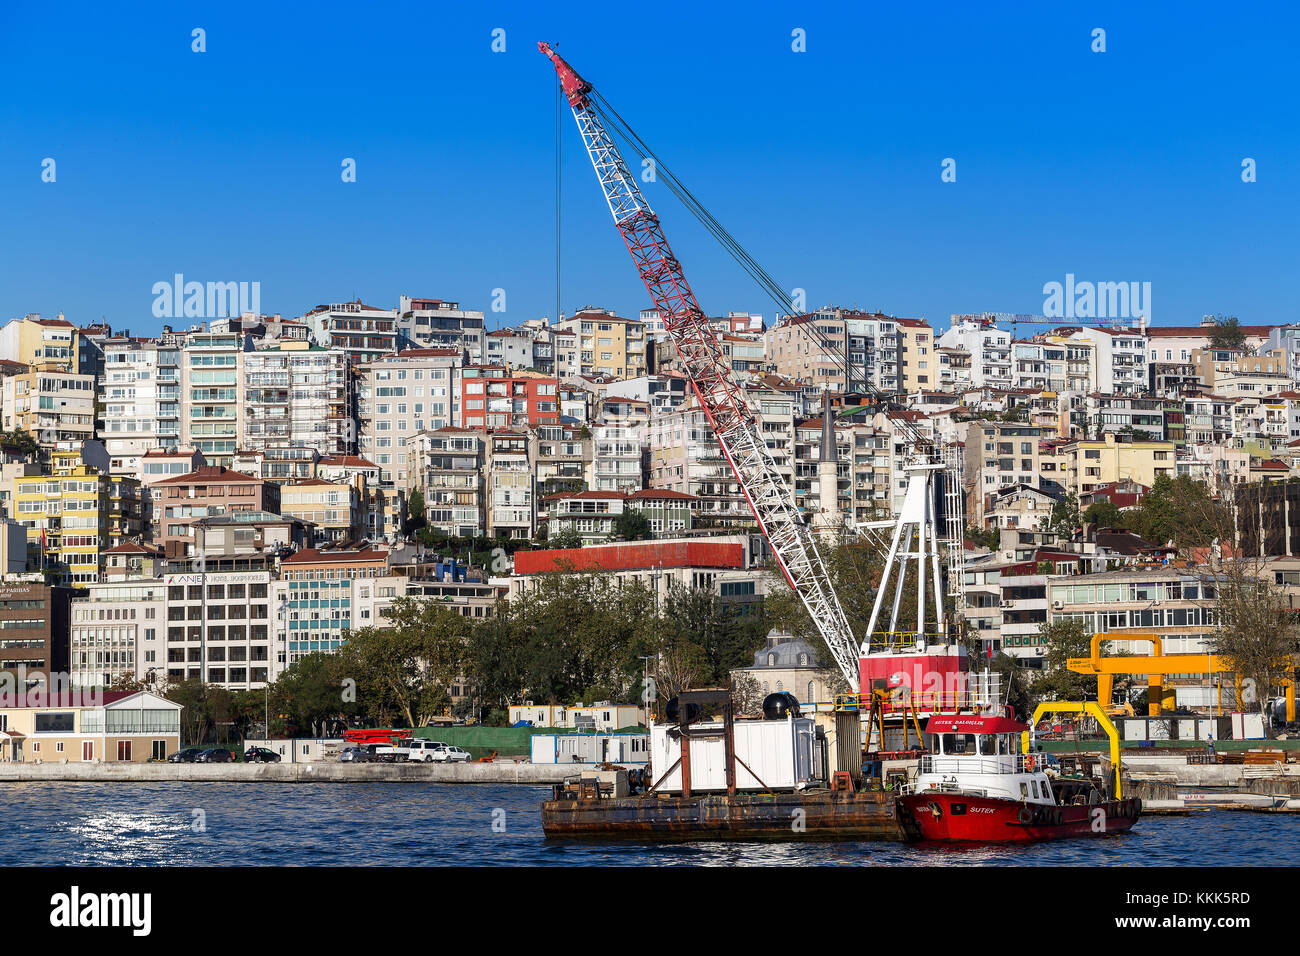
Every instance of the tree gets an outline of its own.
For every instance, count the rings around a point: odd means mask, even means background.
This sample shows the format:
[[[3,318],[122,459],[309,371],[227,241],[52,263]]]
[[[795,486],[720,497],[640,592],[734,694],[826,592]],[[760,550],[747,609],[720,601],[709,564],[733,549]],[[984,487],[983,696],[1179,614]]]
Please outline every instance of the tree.
[[[402,527],[403,534],[408,536],[416,533],[427,525],[427,507],[422,491],[415,489],[409,496],[407,506],[408,516]]]
[[[1083,512],[1082,521],[1097,527],[1114,528],[1123,527],[1124,521],[1123,512],[1112,502],[1108,500],[1101,500],[1093,503]]]
[[[24,429],[18,428],[0,434],[0,446],[12,447],[18,450],[23,457],[29,459],[40,454],[40,445],[36,438],[29,432]]]
[[[348,716],[359,713],[354,695],[345,695],[345,657],[330,653],[315,653],[304,656],[291,665],[275,684],[276,711],[288,713],[300,728],[320,728],[333,721],[346,720]]]
[[[614,518],[612,529],[614,538],[623,541],[632,541],[650,539],[653,535],[649,520],[642,511],[634,509],[625,510]]]
[[[576,528],[570,525],[560,528],[553,534],[549,534],[546,542],[548,549],[577,549],[583,546],[582,538]]]
[[[967,525],[964,532],[964,537],[979,547],[995,550],[1000,546],[1000,529],[996,527],[989,530],[972,525]]]
[[[1067,659],[1089,657],[1092,636],[1082,620],[1071,618],[1040,625],[1039,634],[1047,646],[1043,670],[1030,686],[1030,695],[1037,701],[1047,700],[1082,701],[1096,699],[1097,682],[1095,677],[1070,671],[1067,667]]]
[[[1156,477],[1149,492],[1145,495],[1139,507],[1132,512],[1128,525],[1135,533],[1157,545],[1172,541],[1177,549],[1206,548],[1224,530],[1223,540],[1231,540],[1232,521],[1228,510],[1214,498],[1206,485],[1187,476],[1175,478],[1163,475]]]
[[[1057,500],[1053,504],[1048,522],[1048,529],[1067,541],[1071,539],[1075,531],[1079,528],[1081,519],[1078,504],[1077,496],[1071,493]]]
[[[1221,657],[1242,682],[1242,695],[1238,705],[1244,709],[1253,706],[1265,715],[1269,696],[1290,676],[1300,644],[1300,628],[1285,591],[1272,581],[1262,563],[1245,557],[1216,563],[1213,574],[1217,597],[1218,629],[1208,640],[1211,652]]]
[[[1214,325],[1211,329],[1208,337],[1210,350],[1216,350],[1244,351],[1246,347],[1246,336],[1237,317],[1233,316],[1224,316],[1220,314],[1216,318]]]

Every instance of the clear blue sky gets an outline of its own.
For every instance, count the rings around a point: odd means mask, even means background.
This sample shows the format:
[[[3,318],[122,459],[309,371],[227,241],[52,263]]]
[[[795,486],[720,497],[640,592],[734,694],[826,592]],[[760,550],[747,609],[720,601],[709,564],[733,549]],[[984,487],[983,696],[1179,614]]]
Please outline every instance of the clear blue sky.
[[[1041,312],[1043,283],[1074,273],[1079,280],[1151,282],[1156,324],[1196,322],[1204,311],[1232,313],[1251,323],[1295,321],[1300,193],[1294,42],[1299,16],[1285,5],[1172,4],[734,4],[730,13],[698,3],[517,4],[373,3],[263,3],[3,4],[0,15],[0,321],[31,311],[155,332],[151,287],[178,272],[198,281],[260,281],[262,310],[295,315],[318,303],[353,298],[390,308],[400,293],[447,298],[487,311],[493,288],[505,288],[507,308],[490,325],[554,314],[554,73],[534,42],[548,39],[593,83],[784,286],[806,288],[810,307],[833,302],[945,322],[952,311]],[[599,303],[629,316],[648,303],[565,112],[564,127],[564,309]],[[660,185],[646,189],[706,311],[752,310],[770,317],[774,308]],[[357,159],[358,182],[340,182],[342,158]],[[957,183],[939,181],[944,157],[957,159]],[[207,53],[190,52],[192,28],[206,29]],[[1257,160],[1258,182],[1241,182],[1242,158]],[[1090,52],[1093,28],[1106,29],[1107,53]],[[506,29],[507,53],[491,52],[491,30]],[[807,53],[790,51],[792,29],[806,30]],[[41,182],[43,158],[56,159],[57,182]]]

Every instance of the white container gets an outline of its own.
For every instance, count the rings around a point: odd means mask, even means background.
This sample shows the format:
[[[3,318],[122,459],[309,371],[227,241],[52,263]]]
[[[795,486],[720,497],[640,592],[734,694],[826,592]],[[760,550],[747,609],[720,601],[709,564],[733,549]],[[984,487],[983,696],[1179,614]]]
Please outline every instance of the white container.
[[[1141,741],[1147,739],[1147,723],[1146,719],[1125,719],[1123,722],[1123,740]]]
[[[815,723],[813,719],[788,717],[784,720],[738,720],[734,723],[736,787],[740,790],[792,790],[801,784],[813,783],[817,776],[819,763],[816,753]],[[716,732],[716,736],[704,737],[692,736],[690,746],[691,792],[726,791],[726,764],[721,722],[699,722],[689,726],[693,733]],[[657,792],[680,793],[682,788],[680,739],[675,724],[655,724],[650,727],[652,776],[658,783]]]

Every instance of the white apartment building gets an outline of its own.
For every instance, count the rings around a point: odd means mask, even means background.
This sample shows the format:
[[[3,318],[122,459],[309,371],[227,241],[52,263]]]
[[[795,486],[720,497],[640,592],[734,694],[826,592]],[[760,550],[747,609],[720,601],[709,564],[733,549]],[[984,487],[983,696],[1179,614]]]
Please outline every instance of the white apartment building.
[[[488,434],[487,483],[487,531],[489,536],[515,538],[534,538],[536,530],[536,511],[534,497],[534,443],[530,435],[523,430],[503,429]]]
[[[71,604],[71,679],[75,687],[110,687],[118,678],[129,677],[144,679],[152,671],[161,678],[165,669],[165,587],[159,579],[126,582],[93,583],[82,586],[82,595]]]
[[[464,354],[470,364],[479,364],[487,361],[484,351],[484,314],[480,311],[461,309],[459,303],[427,298],[416,298],[401,294],[396,312],[396,329],[407,342],[398,342],[398,348],[403,348],[408,341],[413,348],[452,348]]]
[[[181,385],[182,407],[180,444],[202,451],[208,464],[229,467],[236,452],[245,421],[245,405],[243,365],[245,352],[249,349],[249,339],[241,333],[216,333],[193,331],[185,335],[185,345],[181,368]]]
[[[102,343],[104,370],[98,388],[102,412],[101,438],[109,455],[112,471],[144,478],[141,468],[143,458],[149,451],[174,449],[179,445],[181,433],[181,349],[151,340],[109,338]]]
[[[409,486],[407,442],[420,432],[460,425],[460,382],[461,354],[457,349],[440,347],[408,350],[358,367],[357,408],[359,427],[359,455],[380,467],[380,485],[405,489]]]
[[[976,387],[1010,388],[1014,385],[1013,366],[1011,355],[1011,333],[997,328],[991,319],[973,316],[953,315],[951,327],[939,336],[937,342],[940,348],[961,350],[969,355],[969,383]]]
[[[1145,331],[1140,329],[1094,327],[1068,327],[1056,330],[1058,334],[1067,336],[1069,341],[1086,341],[1093,347],[1095,355],[1096,380],[1091,389],[1106,394],[1135,394],[1144,392],[1149,388],[1148,355],[1148,339]]]
[[[347,356],[343,350],[308,346],[304,343],[282,343],[276,347],[248,353],[243,356],[244,387],[246,406],[240,451],[258,451],[274,446],[290,446],[313,449],[323,455],[345,454],[354,447],[355,439],[350,375]]]

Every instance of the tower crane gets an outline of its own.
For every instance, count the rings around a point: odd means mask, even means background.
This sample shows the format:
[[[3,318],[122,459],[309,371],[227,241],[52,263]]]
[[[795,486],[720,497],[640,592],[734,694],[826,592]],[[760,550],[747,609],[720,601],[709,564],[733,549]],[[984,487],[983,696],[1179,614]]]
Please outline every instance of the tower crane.
[[[899,573],[892,609],[891,632],[896,624],[908,558],[915,559],[918,575],[917,652],[922,650],[927,615],[926,570],[932,571],[936,631],[947,635],[939,587],[938,540],[934,530],[935,474],[944,469],[940,451],[909,422],[903,422],[912,450],[907,463],[908,487],[867,633],[860,645],[853,634],[809,525],[800,513],[790,489],[767,448],[759,424],[663,232],[660,221],[645,198],[604,121],[610,117],[634,146],[643,145],[591,85],[544,41],[538,49],[551,60],[615,224],[628,249],[727,461],[787,582],[800,599],[854,694],[859,694],[862,682],[880,671],[865,665],[873,650],[871,636],[895,562]],[[752,276],[784,299],[784,293],[706,211],[691,209]],[[890,397],[875,395],[883,407],[893,406]]]

